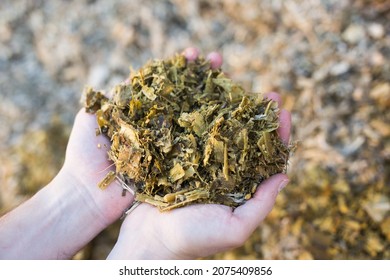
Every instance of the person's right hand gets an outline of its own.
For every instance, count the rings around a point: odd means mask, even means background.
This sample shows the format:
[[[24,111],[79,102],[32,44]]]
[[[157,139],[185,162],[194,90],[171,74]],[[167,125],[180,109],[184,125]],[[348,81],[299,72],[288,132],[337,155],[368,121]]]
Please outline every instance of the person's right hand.
[[[229,206],[212,204],[192,205],[162,213],[156,207],[143,203],[127,216],[122,226],[117,243],[109,256],[110,259],[191,259],[206,256],[242,245],[272,209],[278,193],[288,182],[288,177],[284,174],[278,174],[261,183],[253,197],[244,204],[233,211]],[[280,116],[280,126],[278,132],[283,143],[288,144],[290,134],[291,120],[290,112],[281,109]],[[268,98],[275,100],[281,107],[281,97],[275,93],[269,93]]]

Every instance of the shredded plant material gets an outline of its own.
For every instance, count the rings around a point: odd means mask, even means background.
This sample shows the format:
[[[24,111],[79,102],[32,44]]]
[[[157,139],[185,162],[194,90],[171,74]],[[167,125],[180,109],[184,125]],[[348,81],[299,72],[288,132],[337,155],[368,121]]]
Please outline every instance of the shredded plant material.
[[[261,182],[274,174],[284,172],[291,148],[282,143],[276,131],[279,125],[278,113],[279,109],[276,102],[262,97],[258,94],[248,93],[241,86],[230,79],[219,69],[215,70],[211,69],[208,61],[203,58],[188,63],[183,55],[177,55],[170,59],[151,61],[131,76],[129,82],[120,84],[114,87],[111,99],[88,87],[85,92],[87,112],[96,114],[99,127],[98,133],[103,133],[111,139],[112,144],[108,154],[115,165],[116,171],[112,171],[98,184],[102,189],[106,188],[115,178],[119,178],[122,183],[134,186],[136,194],[135,200],[152,204],[165,211],[195,203],[214,203],[237,207],[250,198]]]

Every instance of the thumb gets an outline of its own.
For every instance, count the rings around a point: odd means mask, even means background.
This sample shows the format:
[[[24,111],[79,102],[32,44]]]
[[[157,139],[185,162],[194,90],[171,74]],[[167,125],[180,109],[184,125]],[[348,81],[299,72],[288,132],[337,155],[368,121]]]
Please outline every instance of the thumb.
[[[248,231],[248,235],[252,233],[256,228],[264,219],[269,213],[272,209],[275,203],[278,193],[286,186],[289,181],[287,175],[283,174],[277,174],[272,176],[268,179],[264,181],[259,185],[257,190],[253,197],[249,200],[243,205],[237,208],[233,213],[240,222]]]

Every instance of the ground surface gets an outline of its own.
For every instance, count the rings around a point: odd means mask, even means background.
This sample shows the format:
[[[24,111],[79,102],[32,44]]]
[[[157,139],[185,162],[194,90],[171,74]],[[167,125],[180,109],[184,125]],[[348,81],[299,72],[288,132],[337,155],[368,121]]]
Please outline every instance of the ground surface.
[[[48,182],[61,167],[68,136],[76,113],[81,106],[79,100],[84,85],[107,89],[127,77],[130,65],[136,69],[149,59],[167,57],[189,46],[196,46],[205,53],[215,50],[222,52],[225,60],[222,68],[249,90],[259,92],[277,91],[282,95],[285,107],[293,113],[293,140],[299,141],[299,147],[291,160],[289,171],[291,183],[278,198],[276,207],[242,248],[211,257],[228,259],[390,259],[390,124],[390,1],[313,0],[309,1],[186,1],[182,0],[162,1],[35,1],[7,0],[0,4],[0,213],[4,213],[19,204]],[[101,259],[106,257],[117,235],[118,222],[99,236],[79,254],[77,258]]]

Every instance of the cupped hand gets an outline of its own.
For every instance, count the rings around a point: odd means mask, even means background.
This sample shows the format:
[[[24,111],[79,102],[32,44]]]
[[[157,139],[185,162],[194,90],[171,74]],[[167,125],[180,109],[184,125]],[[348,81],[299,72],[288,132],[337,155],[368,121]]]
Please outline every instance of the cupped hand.
[[[288,177],[284,174],[277,174],[262,182],[253,197],[244,204],[233,211],[229,206],[212,204],[200,205],[193,205],[161,213],[156,207],[143,203],[127,216],[122,225],[117,243],[108,257],[112,259],[187,259],[203,257],[237,247],[242,245],[272,209],[278,193],[288,182]],[[278,132],[282,141],[287,145],[289,140],[291,123],[291,117],[289,112],[282,109],[280,113],[280,125]],[[222,57],[217,53],[211,53],[208,57],[211,61],[211,67],[220,67],[222,63]],[[188,49],[184,52],[188,60],[194,60],[200,53],[195,49]],[[274,100],[281,106],[281,97],[276,93],[269,93],[267,97]]]

